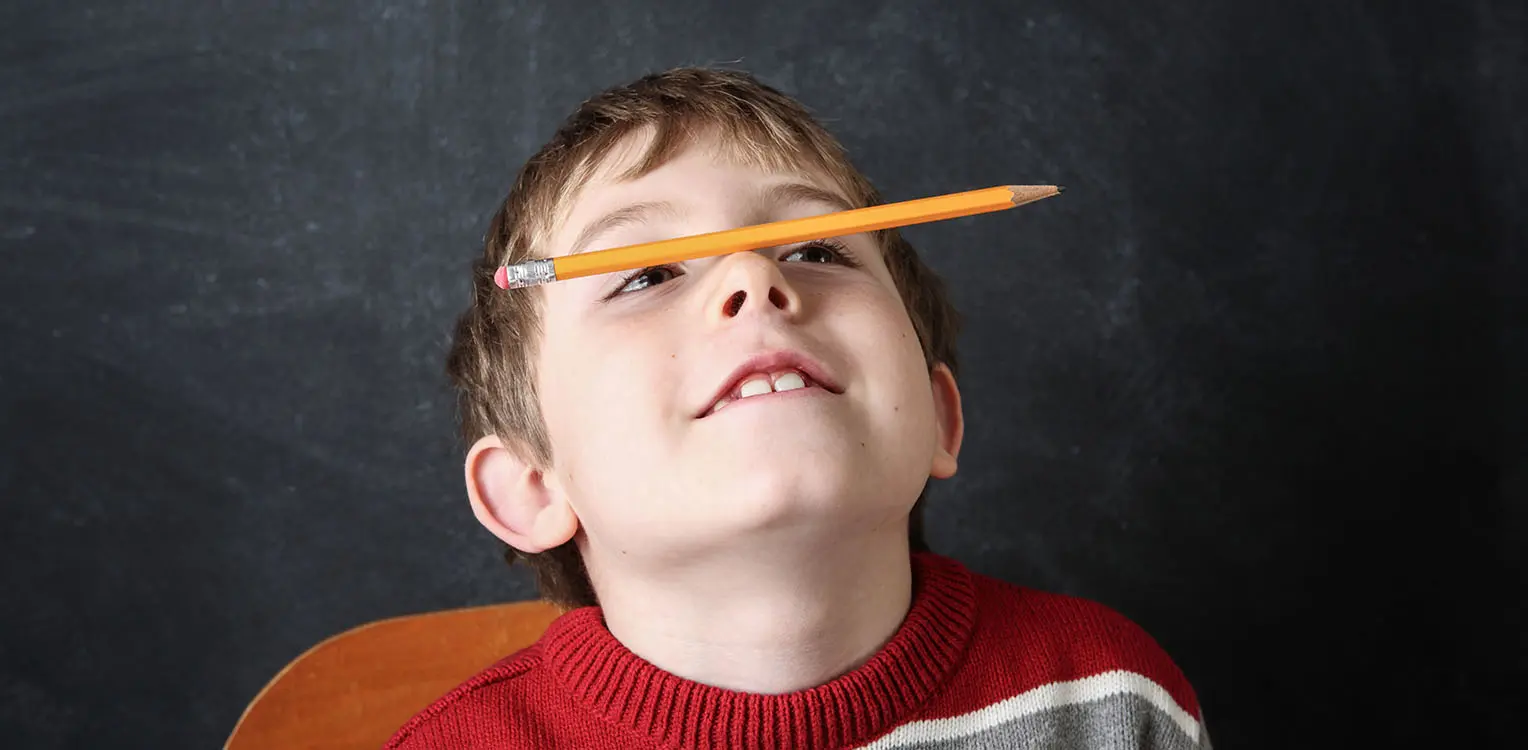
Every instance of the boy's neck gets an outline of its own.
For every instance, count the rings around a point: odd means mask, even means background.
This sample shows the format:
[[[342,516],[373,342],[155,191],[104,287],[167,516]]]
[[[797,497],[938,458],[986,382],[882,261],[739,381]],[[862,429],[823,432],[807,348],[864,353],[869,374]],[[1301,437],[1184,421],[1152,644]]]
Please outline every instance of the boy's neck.
[[[737,548],[708,561],[661,573],[629,565],[612,575],[596,576],[605,623],[613,635],[634,654],[676,676],[720,688],[752,693],[781,694],[819,686],[865,663],[893,636],[906,617],[912,598],[912,570],[905,527],[899,533],[810,545],[809,551],[777,546],[751,554]],[[613,561],[590,559],[586,550],[586,563],[596,566]]]

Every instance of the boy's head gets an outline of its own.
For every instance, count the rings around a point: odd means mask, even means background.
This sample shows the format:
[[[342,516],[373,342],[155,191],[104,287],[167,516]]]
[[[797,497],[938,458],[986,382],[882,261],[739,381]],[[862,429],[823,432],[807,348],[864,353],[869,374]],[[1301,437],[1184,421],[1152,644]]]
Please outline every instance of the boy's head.
[[[938,279],[894,230],[702,259],[662,268],[604,275],[506,292],[493,284],[494,271],[504,263],[603,249],[878,204],[879,194],[799,103],[743,73],[682,68],[649,76],[586,101],[523,169],[490,229],[474,273],[472,304],[459,320],[448,367],[460,393],[469,495],[478,519],[535,569],[542,596],[566,607],[595,604],[595,581],[615,570],[677,565],[715,555],[784,548],[792,543],[906,529],[911,548],[922,549],[921,506],[927,479],[952,475],[963,428],[954,377],[957,318]]]

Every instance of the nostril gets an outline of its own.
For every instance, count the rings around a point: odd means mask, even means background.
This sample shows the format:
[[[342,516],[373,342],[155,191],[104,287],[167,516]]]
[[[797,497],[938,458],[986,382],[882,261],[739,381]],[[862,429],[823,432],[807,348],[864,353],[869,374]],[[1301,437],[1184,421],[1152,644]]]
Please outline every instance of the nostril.
[[[724,313],[729,317],[733,317],[737,315],[741,308],[746,298],[746,293],[742,291],[738,291],[731,296],[727,301],[724,307]]]
[[[778,309],[786,309],[789,303],[785,294],[778,287],[771,287],[769,291],[769,299],[774,306]]]

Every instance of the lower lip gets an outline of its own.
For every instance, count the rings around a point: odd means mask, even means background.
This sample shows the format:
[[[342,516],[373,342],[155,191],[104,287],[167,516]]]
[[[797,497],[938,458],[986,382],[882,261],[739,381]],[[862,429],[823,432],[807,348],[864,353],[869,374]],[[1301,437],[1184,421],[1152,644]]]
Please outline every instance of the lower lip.
[[[703,415],[702,419],[727,413],[739,408],[756,402],[765,403],[774,403],[785,400],[825,395],[830,395],[830,391],[818,386],[809,386],[782,392],[778,391],[749,397],[732,401],[718,411]]]

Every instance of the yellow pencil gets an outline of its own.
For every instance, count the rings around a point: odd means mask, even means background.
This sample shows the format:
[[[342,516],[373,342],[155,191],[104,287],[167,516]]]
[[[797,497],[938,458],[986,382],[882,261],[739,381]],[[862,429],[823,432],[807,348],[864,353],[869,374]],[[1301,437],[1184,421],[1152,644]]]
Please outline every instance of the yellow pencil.
[[[495,284],[504,289],[520,288],[586,276],[637,269],[698,258],[930,222],[1007,209],[1059,194],[1064,188],[1052,185],[1002,186],[832,213],[808,218],[781,221],[729,230],[547,259],[537,259],[500,267],[495,274]]]

